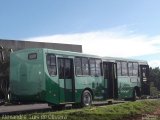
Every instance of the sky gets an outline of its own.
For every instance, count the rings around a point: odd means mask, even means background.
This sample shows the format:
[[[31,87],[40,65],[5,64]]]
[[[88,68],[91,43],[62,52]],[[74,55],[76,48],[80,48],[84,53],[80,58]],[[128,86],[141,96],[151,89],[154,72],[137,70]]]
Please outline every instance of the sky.
[[[121,57],[128,58],[138,59],[143,60],[147,60],[150,66],[155,67],[160,67],[160,6],[160,0],[0,0],[0,39],[6,39],[19,40],[45,42],[62,43],[73,44],[78,44],[82,45],[83,49],[83,53],[93,54],[101,56]]]

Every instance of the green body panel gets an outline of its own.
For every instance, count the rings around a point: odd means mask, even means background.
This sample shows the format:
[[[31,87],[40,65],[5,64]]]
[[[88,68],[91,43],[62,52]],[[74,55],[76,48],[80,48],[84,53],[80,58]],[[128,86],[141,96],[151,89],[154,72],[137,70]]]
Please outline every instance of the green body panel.
[[[81,100],[81,96],[84,89],[84,88],[88,88],[92,89],[92,85],[93,79],[90,78],[92,77],[86,76],[75,76],[75,102],[80,102]]]
[[[59,79],[59,88],[60,86],[59,91],[59,95],[60,101],[58,102],[63,103],[65,102],[65,89],[64,88],[65,84],[65,80],[63,79]]]
[[[81,102],[81,97],[84,90],[85,89],[76,89],[75,92],[75,102],[77,103]]]
[[[75,102],[72,100],[74,100],[73,96],[72,87],[72,82],[71,81],[73,80],[69,79],[64,79],[66,80],[62,79],[59,79],[59,92],[60,90],[59,94],[60,98],[60,103],[71,102]]]
[[[95,100],[103,100],[104,98],[103,94],[105,93],[103,93],[104,89],[104,81],[103,77],[99,76],[101,77],[87,76],[76,76],[75,79],[75,90],[77,90],[77,92],[75,94],[76,98],[75,96],[77,102],[80,100],[82,93],[85,88],[88,89],[89,89],[93,92],[93,96]]]
[[[101,77],[94,77],[94,83],[93,81],[94,85],[94,95],[95,93],[94,99],[97,100],[103,100],[104,98],[103,99],[104,87],[104,81],[103,80],[104,78],[100,76]]]
[[[59,88],[58,77],[56,76],[51,77],[48,73],[47,75],[47,71],[45,77],[46,83],[46,87],[45,94],[46,92],[45,101],[47,101],[49,103],[59,104]]]
[[[131,98],[133,94],[131,93],[133,93],[133,89],[137,86],[138,87],[140,87],[140,81],[138,77],[131,76],[133,77],[125,76],[118,76],[118,98],[121,99],[127,98]]]
[[[10,72],[10,91],[12,95],[13,101],[19,99],[23,99],[23,96],[29,100],[30,99],[34,99],[37,101],[43,101],[44,96],[41,95],[45,95],[41,93],[45,90],[44,70],[43,62],[43,54],[41,54],[42,50],[32,50],[32,52],[36,52],[37,54],[37,59],[28,61],[28,52],[31,52],[26,50],[25,52],[21,52],[18,54],[11,54]],[[41,96],[41,97],[37,99],[37,96]],[[26,61],[28,62],[23,62]]]

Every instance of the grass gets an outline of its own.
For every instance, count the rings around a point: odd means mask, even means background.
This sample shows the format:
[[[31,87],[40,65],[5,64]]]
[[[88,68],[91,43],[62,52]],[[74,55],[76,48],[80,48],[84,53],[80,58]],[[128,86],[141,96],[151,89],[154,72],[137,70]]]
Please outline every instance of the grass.
[[[81,109],[65,110],[54,112],[36,113],[30,114],[26,114],[21,116],[22,119],[21,120],[35,120],[39,119],[48,120],[52,119],[57,120],[62,120],[60,119],[69,120],[118,120],[126,118],[134,117],[141,114],[147,114],[153,112],[159,105],[160,107],[160,101],[158,100],[145,100],[141,101],[133,102],[128,102],[121,104],[117,104],[105,106],[97,107],[95,106],[83,108]],[[16,118],[20,120],[20,119],[18,117]],[[3,117],[3,120],[4,120],[5,117]],[[13,115],[12,117],[14,117]]]

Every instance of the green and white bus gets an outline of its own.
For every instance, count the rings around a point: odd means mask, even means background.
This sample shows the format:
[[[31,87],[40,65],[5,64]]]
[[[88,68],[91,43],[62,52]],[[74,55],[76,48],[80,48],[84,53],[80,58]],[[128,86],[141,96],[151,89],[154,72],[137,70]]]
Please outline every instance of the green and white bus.
[[[124,59],[113,58],[105,57],[104,58],[97,56],[73,52],[56,50],[41,48],[35,48],[31,49],[26,49],[18,51],[11,53],[10,60],[10,82],[9,86],[10,90],[10,102],[45,102],[52,105],[62,106],[69,103],[73,105],[90,106],[92,103],[92,101],[96,101],[112,99],[130,99],[135,100],[136,95],[139,97],[143,94],[149,94],[149,88],[148,73],[149,69],[146,61],[140,61]]]

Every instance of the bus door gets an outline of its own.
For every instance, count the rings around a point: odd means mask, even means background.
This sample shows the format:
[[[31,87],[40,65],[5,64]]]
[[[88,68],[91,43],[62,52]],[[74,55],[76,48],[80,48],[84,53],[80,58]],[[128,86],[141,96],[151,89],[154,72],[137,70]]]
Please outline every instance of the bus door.
[[[73,95],[74,89],[74,74],[73,59],[67,58],[58,58],[58,67],[59,79],[59,83],[60,103],[69,102],[73,102],[74,98],[74,93]]]
[[[150,90],[149,79],[149,66],[147,65],[140,65],[140,73],[141,87],[141,91],[142,95],[149,95],[150,94]]]
[[[110,99],[117,98],[118,98],[118,90],[117,75],[117,64],[112,62],[104,62],[103,64],[104,72],[104,76],[105,88],[106,98]]]

